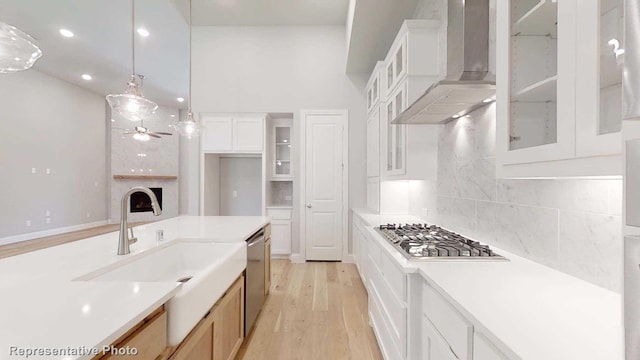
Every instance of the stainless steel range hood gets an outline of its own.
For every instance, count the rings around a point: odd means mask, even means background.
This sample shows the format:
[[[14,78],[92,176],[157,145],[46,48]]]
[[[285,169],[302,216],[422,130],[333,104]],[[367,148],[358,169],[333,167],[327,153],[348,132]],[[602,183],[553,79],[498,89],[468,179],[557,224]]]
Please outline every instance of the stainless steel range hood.
[[[449,0],[447,12],[448,21],[447,26],[447,77],[429,87],[425,93],[392,121],[393,124],[433,124],[446,123],[494,101],[495,97],[495,75],[489,72],[489,0]]]

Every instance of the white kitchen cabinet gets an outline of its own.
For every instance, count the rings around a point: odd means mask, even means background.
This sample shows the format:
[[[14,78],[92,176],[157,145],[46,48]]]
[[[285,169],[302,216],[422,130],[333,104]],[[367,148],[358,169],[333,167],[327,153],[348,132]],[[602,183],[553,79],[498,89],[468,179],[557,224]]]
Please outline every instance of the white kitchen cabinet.
[[[386,103],[385,110],[385,133],[384,139],[385,149],[384,153],[385,163],[384,172],[385,176],[404,175],[406,172],[405,164],[406,162],[406,125],[395,125],[390,122],[407,107],[406,91],[406,87],[401,86],[391,95]]]
[[[372,211],[376,213],[380,211],[380,177],[372,177],[367,179],[367,208]]]
[[[407,276],[388,254],[376,241],[369,236],[375,236],[367,232],[367,251],[368,257],[367,280],[369,296],[376,309],[373,313],[376,318],[374,324],[379,343],[387,354],[398,354],[387,358],[400,359],[406,359],[408,351],[408,338],[407,333],[408,327],[407,284]]]
[[[473,360],[508,360],[508,357],[498,350],[496,346],[488,340],[485,336],[478,332],[474,332],[473,349]]]
[[[409,128],[405,125],[390,124],[392,120],[408,106],[408,95],[411,84],[409,79],[392,93],[380,114],[380,158],[381,180],[422,180],[435,179],[437,168],[437,126],[429,125],[413,125]]]
[[[472,352],[473,326],[446,300],[433,288],[425,282],[423,285],[422,297],[423,301],[423,315],[427,317],[432,325],[442,337],[442,339],[457,359],[464,360],[471,360],[473,357]]]
[[[264,118],[236,117],[233,123],[234,127],[233,136],[233,143],[234,151],[243,152],[262,152],[264,139]]]
[[[367,177],[378,177],[380,174],[380,113],[379,109],[375,109],[370,115],[367,121]]]
[[[275,180],[292,180],[293,175],[292,174],[292,148],[293,150],[292,139],[293,132],[292,125],[292,119],[277,119],[272,122],[271,131],[271,178]]]
[[[203,127],[203,135],[201,139],[201,149],[203,152],[216,153],[259,153],[263,151],[264,145],[264,116],[258,116],[224,115],[212,114],[202,114],[201,119]]]
[[[201,140],[201,148],[203,151],[216,152],[229,152],[233,151],[233,119],[230,117],[212,117],[203,115],[201,120],[203,128],[203,132]]]
[[[579,35],[576,40],[577,56],[576,99],[576,156],[586,157],[621,154],[622,100],[623,48],[624,0],[600,0],[598,1],[577,1],[577,31]]]
[[[405,20],[389,50],[385,59],[385,65],[382,76],[384,85],[382,93],[383,98],[394,92],[396,87],[400,86],[408,77],[425,77],[430,84],[436,81],[445,74],[444,58],[440,53],[444,48],[439,37],[440,22],[436,20]],[[428,88],[424,87],[423,92]]]
[[[368,284],[367,279],[367,266],[365,262],[367,257],[367,249],[365,226],[361,221],[358,216],[354,216],[352,223],[352,231],[354,251],[354,260],[362,281],[366,289]]]
[[[451,350],[446,343],[434,328],[429,319],[423,314],[422,321],[422,359],[427,360],[459,360],[451,351]]]
[[[287,255],[291,254],[291,209],[283,208],[267,208],[267,214],[271,219],[271,252],[275,255]]]
[[[602,13],[598,1],[558,0],[499,0],[497,6],[497,100],[496,104],[497,132],[496,147],[497,175],[501,178],[621,175],[621,165],[619,159],[620,147],[618,122],[621,122],[619,91],[610,89],[620,85],[621,80],[612,51],[603,44],[604,38],[616,34],[616,14],[608,12]],[[606,66],[604,80],[599,77],[601,66]]]
[[[369,113],[378,107],[381,97],[381,77],[382,71],[384,67],[384,62],[378,61],[369,79],[365,88],[366,94],[367,112]]]

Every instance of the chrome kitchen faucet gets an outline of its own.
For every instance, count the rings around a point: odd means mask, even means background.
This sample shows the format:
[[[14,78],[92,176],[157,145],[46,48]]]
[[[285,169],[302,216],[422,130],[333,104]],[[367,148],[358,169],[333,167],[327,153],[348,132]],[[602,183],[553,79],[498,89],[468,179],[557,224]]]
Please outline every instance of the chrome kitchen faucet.
[[[129,228],[127,218],[129,209],[128,208],[129,199],[132,194],[136,192],[142,192],[146,194],[150,197],[152,210],[154,215],[157,216],[161,215],[162,210],[158,204],[158,201],[155,194],[148,187],[135,187],[128,190],[123,196],[121,204],[121,216],[118,249],[117,255],[125,255],[130,253],[130,245],[138,240],[133,235],[133,230]],[[129,230],[131,230],[131,236],[129,236]]]

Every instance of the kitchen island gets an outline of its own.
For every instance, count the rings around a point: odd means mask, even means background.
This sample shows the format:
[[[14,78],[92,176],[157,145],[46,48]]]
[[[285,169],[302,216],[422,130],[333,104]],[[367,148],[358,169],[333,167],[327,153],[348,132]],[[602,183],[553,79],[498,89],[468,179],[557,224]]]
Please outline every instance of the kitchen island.
[[[28,358],[90,359],[94,357],[91,350],[112,344],[179,293],[182,285],[174,281],[103,281],[79,280],[79,278],[104,268],[118,267],[120,263],[172,245],[176,241],[222,242],[235,244],[238,252],[246,253],[245,240],[270,222],[267,217],[207,217],[182,216],[133,228],[138,241],[131,245],[131,255],[117,256],[118,231],[66,244],[0,260],[0,359],[22,358],[19,352],[29,350],[71,348],[78,350],[76,355],[64,356],[33,355]],[[164,241],[156,241],[156,230],[164,230]],[[231,274],[234,281],[239,274]],[[231,286],[233,281],[221,286]]]

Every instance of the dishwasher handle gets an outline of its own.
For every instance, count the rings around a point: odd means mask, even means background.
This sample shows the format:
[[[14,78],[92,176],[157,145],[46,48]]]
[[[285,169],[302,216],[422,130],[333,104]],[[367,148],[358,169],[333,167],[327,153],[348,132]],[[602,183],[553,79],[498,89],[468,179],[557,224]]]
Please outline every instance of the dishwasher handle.
[[[252,247],[264,240],[264,232],[265,231],[261,230],[260,231],[250,237],[247,241],[247,245],[248,247]]]

